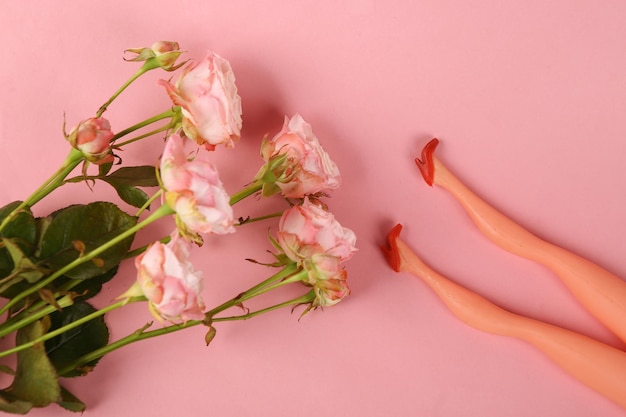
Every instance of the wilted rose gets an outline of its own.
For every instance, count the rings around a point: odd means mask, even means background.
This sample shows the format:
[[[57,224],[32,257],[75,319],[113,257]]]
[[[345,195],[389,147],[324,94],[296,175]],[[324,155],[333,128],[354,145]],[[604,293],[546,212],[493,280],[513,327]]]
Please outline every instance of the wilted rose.
[[[169,205],[176,213],[177,221],[182,234],[193,237],[200,233],[206,233],[225,234],[234,232],[233,210],[230,204],[230,199],[223,186],[215,167],[208,162],[196,159],[188,159],[185,151],[183,138],[176,134],[172,134],[167,140],[160,164],[160,174],[165,193],[166,200]]]
[[[239,140],[242,123],[241,112],[241,100],[235,84],[235,77],[229,61],[210,51],[206,58],[198,63],[191,63],[185,68],[175,84],[165,81],[161,81],[175,105],[181,106],[183,118],[182,127],[185,135],[194,140],[200,145],[209,150],[214,150],[216,145],[223,144],[231,148],[235,141]]]

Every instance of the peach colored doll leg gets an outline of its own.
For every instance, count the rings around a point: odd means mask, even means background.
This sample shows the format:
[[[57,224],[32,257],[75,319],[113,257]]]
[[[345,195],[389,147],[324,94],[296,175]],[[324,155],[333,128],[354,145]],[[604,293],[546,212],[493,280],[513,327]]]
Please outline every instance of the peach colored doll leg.
[[[526,341],[539,349],[558,365],[574,377],[607,398],[626,408],[626,352],[617,349],[580,334],[555,326],[509,312],[493,304],[484,298],[453,282],[433,270],[418,258],[399,237],[401,226],[397,225],[388,235],[388,247],[382,248],[393,270],[410,273],[422,279],[441,299],[456,316],[470,326],[489,333],[514,337]]]
[[[438,143],[438,139],[434,139],[423,148],[421,159],[415,159],[426,182],[430,185],[436,184],[450,192],[461,204],[481,231],[492,241],[507,251],[542,264],[552,270],[586,309],[622,340],[626,342],[626,282],[595,264],[569,251],[543,240],[532,234],[499,212],[476,195],[448,170],[442,162],[433,154]]]

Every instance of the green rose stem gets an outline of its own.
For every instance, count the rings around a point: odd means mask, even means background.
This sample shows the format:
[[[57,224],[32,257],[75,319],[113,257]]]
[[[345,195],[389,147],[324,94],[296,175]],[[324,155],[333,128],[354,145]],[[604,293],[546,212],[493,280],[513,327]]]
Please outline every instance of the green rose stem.
[[[31,207],[61,185],[67,176],[84,158],[82,152],[72,147],[66,159],[60,168],[47,180],[24,201],[9,214],[5,218],[0,225],[0,231],[4,229],[20,211],[27,207]]]
[[[75,279],[67,282],[56,291],[53,296],[57,303],[55,306],[42,299],[32,304],[32,305],[13,316],[0,325],[0,338],[33,322],[59,309],[58,307],[63,308],[67,307],[73,304],[74,295],[67,294],[71,289],[83,281]]]
[[[258,310],[241,315],[230,316],[226,317],[217,317],[213,318],[212,322],[220,322],[229,321],[246,320],[262,314],[282,308],[288,306],[292,305],[296,306],[311,303],[315,298],[315,294],[313,290],[311,290],[304,295],[291,300]]]
[[[116,143],[115,148],[121,148],[124,146],[140,140],[154,135],[158,133],[167,131],[174,127],[176,125],[172,123],[169,123],[166,125],[151,131],[120,143]]]
[[[234,306],[240,305],[241,303],[259,295],[287,284],[300,281],[307,277],[307,272],[303,270],[298,270],[299,268],[296,263],[290,263],[284,267],[281,271],[273,275],[264,281],[250,288],[237,296],[205,313],[205,316],[210,319],[212,317],[216,314]]]
[[[280,217],[284,214],[281,210],[281,212],[277,212],[265,215],[252,218],[249,217],[245,219],[241,218],[240,222],[235,224],[235,226],[241,226],[245,224],[261,221],[273,218]]]
[[[100,358],[113,351],[130,344],[143,340],[171,333],[196,326],[202,324],[206,324],[202,321],[189,321],[183,324],[168,326],[163,328],[150,331],[144,331],[149,325],[145,326],[131,334],[108,345],[83,356],[71,364],[59,370],[58,374],[62,376],[67,373],[88,363]],[[265,313],[289,306],[295,306],[311,302],[315,296],[312,290],[306,294],[297,298],[259,310],[241,315],[225,317],[215,318],[211,321],[216,322],[246,320]]]
[[[0,325],[0,338],[11,332],[11,330],[6,331],[8,326],[13,326],[16,322],[30,318],[27,324],[43,317],[53,311],[58,311],[57,305],[50,305],[50,303],[41,299],[18,313]],[[60,286],[53,295],[53,297],[57,302],[58,307],[64,308],[73,304],[74,297],[79,294],[69,294],[70,290],[84,281],[77,279],[73,279]],[[24,326],[21,325],[15,325],[14,331]],[[122,258],[127,260],[127,257]]]
[[[145,210],[149,209],[150,205],[158,198],[163,194],[164,190],[161,188],[151,196],[143,205],[137,212],[134,217],[139,217]]]
[[[78,294],[67,294],[71,289],[84,281],[77,279],[73,279],[61,286],[53,296],[57,301],[57,305],[51,305],[42,299],[34,303],[30,306],[12,317],[0,325],[0,338],[10,333],[11,331],[16,330],[53,312],[60,310],[56,307],[64,308],[73,304],[73,299]],[[14,326],[14,329],[8,329],[9,326]],[[23,320],[23,324],[15,324]]]
[[[31,323],[35,322],[43,317],[56,311],[60,308],[64,308],[73,304],[73,298],[67,295],[56,301],[58,302],[56,306],[44,304],[43,309],[41,305],[37,310],[32,313],[13,321],[8,321],[4,323],[0,331],[0,337],[4,337],[12,332],[20,329]],[[0,357],[8,355],[10,353],[1,352]]]
[[[45,279],[38,282],[12,299],[0,309],[0,314],[2,314],[26,297],[38,291],[54,281],[55,279],[81,264],[88,261],[132,235],[144,227],[160,218],[175,213],[167,204],[160,207],[148,217],[106,243],[91,251],[83,256],[78,258],[55,272]]]
[[[98,359],[111,352],[129,344],[203,324],[215,322],[243,320],[290,305],[299,305],[309,303],[316,297],[312,290],[304,295],[276,305],[241,315],[225,317],[213,317],[218,313],[240,304],[244,301],[281,286],[301,280],[306,276],[306,272],[298,269],[295,264],[289,264],[281,271],[259,284],[254,286],[230,300],[205,313],[206,320],[194,320],[149,331],[144,331],[152,324],[148,324],[129,335],[81,357],[57,372],[61,376],[94,360]]]
[[[122,137],[153,123],[168,118],[173,118],[168,124],[164,126],[137,138],[132,139],[121,144],[115,146],[120,147],[125,144],[130,143],[143,138],[160,132],[172,128],[178,124],[181,116],[180,109],[178,106],[173,108],[145,120],[129,127],[115,134],[110,142],[114,142]]]
[[[141,301],[145,300],[145,297],[133,297],[130,300],[126,299],[110,305],[81,318],[73,321],[69,324],[49,332],[38,338],[10,349],[0,352],[0,357],[4,357],[22,350],[30,348],[62,334],[67,331],[79,326],[107,313],[118,308],[122,307],[130,302]]]
[[[101,117],[103,113],[107,110],[108,106],[133,82],[148,71],[158,68],[161,66],[157,59],[147,59],[144,63],[140,69],[134,74],[112,95],[99,109],[96,114],[96,117]]]
[[[294,263],[286,266],[278,273],[270,277],[261,283],[254,286],[226,302],[216,307],[205,314],[208,320],[214,320],[213,316],[229,308],[239,305],[245,301],[264,293],[287,284],[300,281],[307,276],[306,271],[297,271],[297,265]],[[146,297],[140,296],[122,300],[105,307],[46,334],[36,339],[7,350],[0,352],[0,357],[4,357],[44,342],[65,332],[116,309],[122,307],[130,302],[145,301]],[[37,320],[47,314],[37,314],[36,317],[29,316],[12,325],[5,334],[9,333]],[[182,328],[189,327],[187,323],[193,323],[197,324],[204,323],[204,321],[191,321],[186,323],[181,327],[181,325],[169,326],[170,327]],[[66,296],[62,300],[67,298],[62,308],[72,304],[71,298]],[[57,308],[50,306],[46,309],[48,314],[54,312]],[[257,315],[262,313],[257,312]]]
[[[255,181],[246,186],[241,190],[230,197],[230,204],[231,206],[235,204],[249,196],[261,191],[263,185],[263,181],[255,180]]]

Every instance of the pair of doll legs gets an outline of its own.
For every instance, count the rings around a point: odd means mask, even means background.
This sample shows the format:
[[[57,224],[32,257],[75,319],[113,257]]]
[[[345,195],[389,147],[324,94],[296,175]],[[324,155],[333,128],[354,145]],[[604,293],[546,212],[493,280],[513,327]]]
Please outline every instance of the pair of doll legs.
[[[394,271],[408,272],[422,279],[441,299],[456,316],[470,326],[490,333],[515,337],[530,343],[539,349],[567,372],[594,390],[626,408],[626,352],[605,344],[581,334],[507,311],[441,275],[427,265],[400,239],[401,225],[397,225],[389,232],[383,252]],[[502,214],[482,200],[453,175],[433,153],[439,141],[435,138],[424,147],[421,158],[415,160],[428,185],[438,185],[450,192],[461,204],[484,235],[507,251],[542,264],[553,271],[587,310],[626,343],[626,282],[595,264],[579,256],[535,236]]]

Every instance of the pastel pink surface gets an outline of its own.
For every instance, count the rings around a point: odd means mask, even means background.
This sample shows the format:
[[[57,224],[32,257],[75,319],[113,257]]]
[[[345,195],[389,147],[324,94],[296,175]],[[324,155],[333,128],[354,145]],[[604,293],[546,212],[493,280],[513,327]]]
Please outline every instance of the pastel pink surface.
[[[625,3],[616,1],[505,2],[320,0],[259,2],[181,1],[174,4],[113,0],[102,4],[94,2],[3,2],[0,8],[2,40],[0,123],[2,203],[23,198],[57,168],[68,151],[61,130],[64,114],[69,127],[93,113],[137,66],[121,61],[123,49],[150,45],[157,40],[177,40],[191,57],[201,59],[208,48],[231,60],[243,102],[243,137],[233,150],[219,149],[212,158],[233,192],[252,178],[261,162],[258,153],[262,136],[279,132],[284,115],[302,114],[341,170],[344,183],[328,202],[337,219],[357,233],[359,252],[346,264],[353,294],[337,306],[302,317],[283,309],[245,322],[222,324],[211,346],[205,348],[202,328],[138,343],[107,356],[88,378],[66,380],[66,385],[88,405],[87,417],[139,415],[296,416],[459,416],[597,415],[622,417],[626,412],[567,376],[539,352],[519,341],[480,333],[458,321],[423,283],[388,268],[378,248],[388,230],[398,222],[404,223],[403,239],[435,269],[508,309],[589,335],[609,344],[625,348],[572,298],[554,276],[539,266],[507,254],[487,241],[448,193],[426,186],[412,160],[432,136],[440,137],[439,158],[482,197],[533,232],[582,255],[626,278],[624,218],[626,172],[626,96]],[[212,238],[193,256],[207,278],[205,300],[211,306],[232,297],[268,272],[242,259],[265,256],[265,225],[259,223],[234,235]],[[164,110],[170,103],[156,81],[169,75],[155,72],[136,84],[106,114],[116,130]],[[144,305],[133,305],[108,317],[114,339],[141,327],[150,317]],[[104,198],[79,184],[62,190],[34,209],[38,216],[73,202]],[[103,307],[127,288],[135,277],[132,265],[127,265],[96,301]],[[124,162],[154,164],[161,150],[152,143],[142,143],[124,153]],[[33,412],[33,416],[68,416],[57,406]],[[246,215],[257,208],[246,204],[237,215]]]

